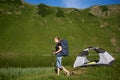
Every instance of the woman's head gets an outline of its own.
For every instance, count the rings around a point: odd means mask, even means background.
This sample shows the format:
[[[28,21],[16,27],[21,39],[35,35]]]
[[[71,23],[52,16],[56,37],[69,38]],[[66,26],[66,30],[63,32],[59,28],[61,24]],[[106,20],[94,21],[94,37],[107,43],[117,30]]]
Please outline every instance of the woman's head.
[[[54,39],[55,43],[59,43],[61,39],[59,37],[55,37]]]

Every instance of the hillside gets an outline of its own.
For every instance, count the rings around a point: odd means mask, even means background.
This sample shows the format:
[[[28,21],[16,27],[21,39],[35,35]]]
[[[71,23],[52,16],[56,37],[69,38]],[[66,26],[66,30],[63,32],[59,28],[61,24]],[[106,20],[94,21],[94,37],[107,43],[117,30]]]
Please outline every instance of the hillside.
[[[54,48],[55,42],[54,44],[53,40],[55,36],[59,36],[68,40],[69,42],[70,51],[70,55],[63,64],[69,65],[73,64],[76,55],[83,49],[90,45],[102,47],[113,54],[118,54],[120,51],[120,35],[119,37],[120,31],[120,5],[100,6],[96,6],[86,9],[81,10],[81,9],[68,8],[63,8],[48,6],[44,4],[34,5],[29,4],[24,2],[21,0],[1,0],[0,3],[0,67],[7,67],[11,66],[24,67],[33,67],[46,66],[50,66],[51,64],[49,59],[51,59],[51,52]],[[67,60],[71,61],[68,64]],[[45,63],[42,62],[45,61]]]

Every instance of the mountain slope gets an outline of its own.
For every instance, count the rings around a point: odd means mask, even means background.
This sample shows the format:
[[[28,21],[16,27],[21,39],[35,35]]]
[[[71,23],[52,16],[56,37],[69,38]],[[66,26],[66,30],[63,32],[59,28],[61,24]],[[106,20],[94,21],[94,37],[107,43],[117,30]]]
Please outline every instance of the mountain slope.
[[[42,4],[35,6],[36,5],[31,5],[27,3],[23,2],[18,2],[14,0],[16,2],[8,5],[7,0],[4,2],[0,3],[0,60],[0,65],[1,67],[6,66],[21,66],[25,67],[30,66],[45,66],[49,65],[50,67],[50,61],[45,59],[47,58],[51,59],[50,54],[51,56],[51,50],[54,49],[54,45],[55,45],[53,40],[55,36],[59,36],[68,40],[69,42],[70,51],[71,59],[70,58],[66,58],[66,60],[64,64],[69,65],[73,63],[75,57],[79,52],[81,50],[85,48],[90,45],[97,46],[104,48],[110,52],[116,54],[120,53],[120,35],[119,37],[120,31],[120,11],[119,9],[120,5],[103,6],[99,6],[86,9],[82,10],[72,8],[68,9],[65,8],[53,7]],[[72,61],[69,63],[67,63],[67,59],[68,60]],[[46,63],[43,63],[44,60],[46,60]],[[96,13],[99,12],[100,14]],[[17,5],[12,5],[15,4]]]

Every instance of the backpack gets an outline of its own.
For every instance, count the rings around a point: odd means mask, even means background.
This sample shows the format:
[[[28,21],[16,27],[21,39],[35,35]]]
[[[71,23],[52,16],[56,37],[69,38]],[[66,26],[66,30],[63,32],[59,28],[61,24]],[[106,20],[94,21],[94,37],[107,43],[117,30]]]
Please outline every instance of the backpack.
[[[68,53],[69,50],[68,49],[68,41],[66,40],[61,40],[62,50],[62,56],[68,56],[69,51]]]

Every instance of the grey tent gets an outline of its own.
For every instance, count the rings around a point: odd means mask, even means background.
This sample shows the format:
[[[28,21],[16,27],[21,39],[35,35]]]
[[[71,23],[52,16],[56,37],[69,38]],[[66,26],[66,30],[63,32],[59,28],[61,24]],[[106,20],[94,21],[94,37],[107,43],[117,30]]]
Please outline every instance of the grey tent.
[[[80,52],[81,53],[77,56],[73,66],[73,68],[85,66],[96,65],[109,65],[113,63],[115,59],[106,51],[104,49],[97,47],[89,47],[87,48]],[[93,50],[99,54],[99,61],[97,62],[91,62],[87,59],[87,55],[88,55],[90,50]]]

